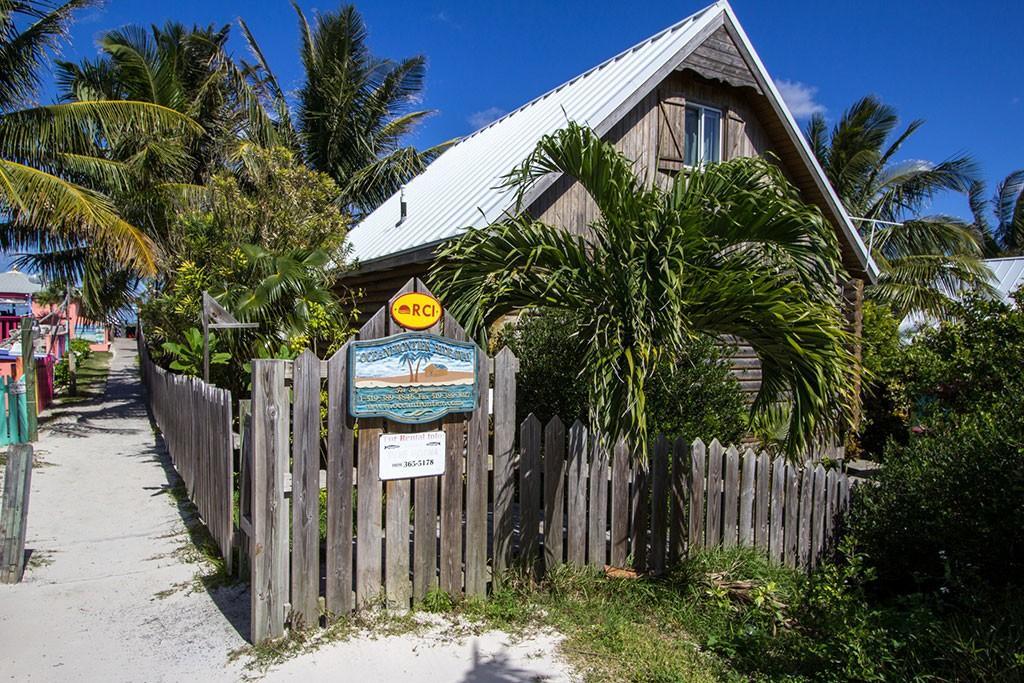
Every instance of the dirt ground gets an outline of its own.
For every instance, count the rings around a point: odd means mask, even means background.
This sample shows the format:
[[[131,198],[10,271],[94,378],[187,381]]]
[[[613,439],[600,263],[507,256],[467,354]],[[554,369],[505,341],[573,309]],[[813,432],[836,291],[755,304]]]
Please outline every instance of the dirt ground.
[[[189,541],[186,511],[166,492],[175,478],[160,439],[154,432],[144,406],[133,341],[118,340],[105,396],[53,410],[37,444],[28,521],[28,567],[22,584],[0,587],[0,680],[35,681],[235,681],[240,680],[493,682],[574,680],[571,672],[557,655],[558,636],[541,633],[517,640],[497,631],[451,639],[442,624],[420,634],[377,637],[367,634],[322,646],[264,671],[253,666],[247,647],[249,594],[244,583],[208,589],[199,578],[210,570]]]

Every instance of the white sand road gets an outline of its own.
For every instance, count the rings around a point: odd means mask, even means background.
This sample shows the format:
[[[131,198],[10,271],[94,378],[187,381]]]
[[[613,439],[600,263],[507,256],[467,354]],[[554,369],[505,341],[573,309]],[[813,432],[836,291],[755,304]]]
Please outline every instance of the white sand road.
[[[166,490],[171,475],[165,451],[148,418],[138,377],[134,341],[119,339],[105,397],[55,410],[53,419],[41,432],[30,500],[27,549],[32,553],[23,583],[0,587],[0,681],[226,681],[245,680],[493,682],[574,680],[572,673],[556,654],[558,637],[541,633],[518,640],[497,631],[450,640],[439,626],[426,634],[375,638],[370,635],[332,643],[265,671],[254,670],[246,656],[231,658],[230,653],[247,645],[249,595],[245,584],[207,590],[193,580],[201,567],[189,559],[187,528]]]

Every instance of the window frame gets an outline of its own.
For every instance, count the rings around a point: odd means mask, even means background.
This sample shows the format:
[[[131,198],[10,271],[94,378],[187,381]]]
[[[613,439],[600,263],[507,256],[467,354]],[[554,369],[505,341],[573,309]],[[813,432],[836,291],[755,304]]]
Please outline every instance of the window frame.
[[[699,146],[696,165],[686,163],[685,159],[687,151],[684,147],[684,155],[683,168],[689,170],[706,165],[708,163],[717,163],[723,161],[723,144],[725,120],[725,111],[721,108],[687,100],[684,105],[686,109],[695,109],[699,112],[698,119],[697,141]],[[717,161],[710,162],[706,161],[706,151],[704,147],[704,137],[705,115],[707,111],[715,112],[719,118],[719,127],[717,139]],[[685,129],[685,109],[684,111],[684,125],[683,136],[684,142],[688,133]]]

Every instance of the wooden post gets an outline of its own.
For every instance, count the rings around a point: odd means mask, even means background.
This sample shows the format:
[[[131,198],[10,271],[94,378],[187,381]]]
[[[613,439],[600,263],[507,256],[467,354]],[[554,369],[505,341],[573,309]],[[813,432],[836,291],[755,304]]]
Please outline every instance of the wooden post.
[[[512,515],[515,486],[514,470],[515,466],[514,448],[516,427],[515,420],[516,373],[518,369],[518,361],[509,347],[503,347],[495,357],[493,498],[493,577],[499,581],[512,562],[513,530]]]
[[[610,565],[621,568],[626,566],[629,542],[629,513],[630,509],[629,486],[629,453],[625,438],[620,438],[615,445],[612,458],[611,469],[611,511]]]
[[[663,435],[658,435],[653,453],[654,459],[651,470],[652,477],[651,490],[651,551],[650,566],[653,573],[659,575],[664,573],[666,566],[666,560],[668,536],[668,463],[670,455],[670,445],[668,439]]]
[[[330,358],[328,365],[328,432],[326,602],[328,616],[346,616],[354,607],[352,586],[353,564],[353,467],[355,443],[353,429],[354,424],[348,410],[347,374],[348,342]]]
[[[293,615],[293,626],[319,626],[319,610],[318,603],[320,570],[319,547],[320,394],[320,361],[308,348],[293,363],[294,425],[292,456],[292,532],[291,605]]]
[[[587,516],[587,468],[588,430],[578,418],[572,426],[569,433],[567,507],[568,518],[567,529],[567,562],[582,567],[586,561]]]
[[[284,495],[284,481],[288,460],[289,428],[289,405],[285,379],[285,360],[253,360],[252,365],[253,384],[252,393],[253,516],[251,610],[252,641],[257,644],[266,640],[283,636],[288,588],[289,527],[288,505]]]
[[[68,338],[68,344],[66,349],[68,360],[68,395],[73,397],[77,395],[77,362],[76,355],[72,350],[70,346],[70,332]]]
[[[17,583],[23,577],[26,530],[33,457],[33,447],[27,444],[18,444],[10,446],[5,474],[3,504],[0,513],[0,583]]]
[[[37,415],[36,370],[35,366],[33,342],[34,333],[33,326],[34,320],[30,317],[22,318],[21,331],[22,361],[24,371],[28,427],[27,440],[33,442],[38,440]]]
[[[604,439],[596,433],[591,441],[591,456],[589,484],[588,535],[588,561],[591,566],[600,569],[607,563],[606,546],[608,478],[608,468],[609,458]]]

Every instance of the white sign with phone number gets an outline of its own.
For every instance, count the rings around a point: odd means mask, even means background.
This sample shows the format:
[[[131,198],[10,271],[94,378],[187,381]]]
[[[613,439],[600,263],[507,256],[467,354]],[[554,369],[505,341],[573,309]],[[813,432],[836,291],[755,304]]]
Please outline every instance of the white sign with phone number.
[[[379,480],[389,480],[441,475],[445,467],[445,433],[441,431],[414,433],[381,434],[379,444]]]

